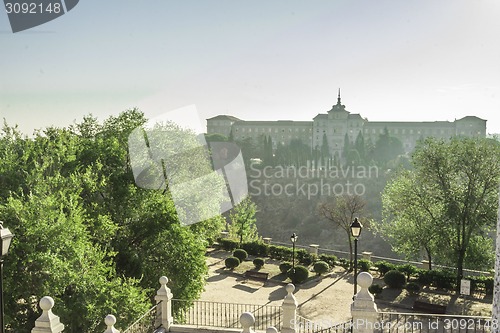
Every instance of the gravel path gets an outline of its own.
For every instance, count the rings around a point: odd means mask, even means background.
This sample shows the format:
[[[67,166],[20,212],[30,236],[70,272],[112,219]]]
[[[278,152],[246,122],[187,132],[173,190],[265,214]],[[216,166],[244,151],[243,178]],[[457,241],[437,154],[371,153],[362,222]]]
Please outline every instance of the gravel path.
[[[311,280],[301,285],[295,290],[294,294],[299,304],[299,315],[314,321],[327,321],[331,323],[339,323],[350,319],[350,306],[352,302],[353,287],[352,282],[352,273],[346,276],[342,268],[337,268],[329,275]],[[214,257],[208,257],[209,273],[208,282],[200,299],[207,301],[268,305],[281,305],[286,294],[284,282],[269,280],[264,284],[260,282],[246,281],[239,274],[231,273],[224,268],[224,262],[222,258]]]

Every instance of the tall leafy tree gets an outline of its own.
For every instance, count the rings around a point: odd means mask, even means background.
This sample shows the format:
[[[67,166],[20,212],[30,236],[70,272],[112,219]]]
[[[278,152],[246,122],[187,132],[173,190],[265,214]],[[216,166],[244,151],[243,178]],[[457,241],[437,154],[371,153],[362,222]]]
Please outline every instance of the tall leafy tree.
[[[240,246],[245,241],[250,241],[257,240],[259,237],[256,224],[256,220],[255,215],[257,211],[257,207],[250,197],[247,197],[237,205],[233,209],[230,213],[230,219],[231,223],[229,229],[230,235],[239,239]]]
[[[390,136],[388,129],[385,127],[383,133],[379,135],[379,137],[375,144],[373,156],[376,162],[380,165],[384,167],[386,166],[388,162],[396,158],[396,157],[404,152],[402,143],[398,138]]]
[[[396,178],[385,191],[384,210],[392,212],[399,210],[400,214],[389,217],[389,221],[396,224],[413,222],[418,223],[418,218],[408,218],[415,214],[421,218],[419,229],[433,222],[432,235],[441,252],[446,253],[446,257],[453,262],[457,270],[457,284],[463,276],[464,265],[468,263],[472,269],[478,266],[475,248],[486,242],[489,233],[495,225],[495,216],[498,206],[498,184],[500,180],[500,144],[495,140],[475,138],[453,138],[450,142],[429,138],[422,142],[413,155],[412,162],[414,169]],[[397,236],[398,241],[406,242],[412,237],[411,230],[407,235],[403,233]],[[406,185],[410,176],[413,181],[410,186]],[[399,186],[409,191],[398,192]],[[416,200],[415,192],[423,200]],[[396,197],[405,194],[400,198]]]
[[[422,250],[425,251],[428,260],[431,264],[435,254],[439,253],[439,245],[438,240],[440,231],[436,221],[443,218],[442,213],[442,206],[428,195],[420,185],[414,174],[406,170],[401,171],[396,180],[390,181],[385,188],[382,194],[383,210],[383,219],[382,223],[375,223],[371,226],[382,235],[381,236],[389,242],[395,252],[402,253],[409,259],[420,259]]]
[[[147,120],[137,108],[109,118],[101,125],[91,115],[67,129],[49,128],[31,138],[23,137],[15,129],[5,125],[0,135],[0,217],[16,235],[6,265],[5,283],[9,292],[9,304],[6,308],[7,325],[15,331],[24,332],[31,328],[36,317],[36,302],[41,296],[50,295],[56,299],[60,314],[68,332],[96,331],[107,313],[119,313],[122,326],[132,322],[149,307],[150,292],[157,284],[157,276],[168,275],[173,293],[180,298],[195,299],[202,291],[207,268],[204,259],[204,248],[222,229],[224,220],[219,216],[184,228],[179,222],[179,214],[187,214],[175,206],[168,186],[162,191],[144,189],[137,186],[132,172],[128,140],[130,133]],[[208,173],[195,149],[196,138],[194,134],[170,126],[162,133],[177,137],[189,152],[181,162],[186,163],[177,176],[187,179],[191,176]],[[203,185],[213,193],[199,209],[217,208],[223,198],[220,181],[207,177]]]

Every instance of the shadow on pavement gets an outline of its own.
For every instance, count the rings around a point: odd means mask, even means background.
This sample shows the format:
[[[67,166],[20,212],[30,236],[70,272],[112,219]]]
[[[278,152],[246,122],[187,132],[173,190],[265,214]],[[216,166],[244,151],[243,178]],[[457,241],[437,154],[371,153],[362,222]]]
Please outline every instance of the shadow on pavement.
[[[339,281],[345,278],[345,275],[349,274],[347,273],[341,275],[331,283],[323,289],[317,293],[316,293],[309,298],[303,302],[299,304],[299,307],[302,306],[310,301],[314,298],[321,294],[334,285]],[[301,289],[303,289],[299,286],[296,290],[297,291]]]

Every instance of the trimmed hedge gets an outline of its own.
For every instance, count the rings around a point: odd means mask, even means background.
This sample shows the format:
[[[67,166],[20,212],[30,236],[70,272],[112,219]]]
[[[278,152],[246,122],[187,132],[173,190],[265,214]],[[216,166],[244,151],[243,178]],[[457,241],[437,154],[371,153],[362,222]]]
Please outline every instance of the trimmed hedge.
[[[371,293],[376,296],[377,296],[382,293],[383,289],[379,284],[372,284],[368,289],[370,293]]]
[[[339,265],[343,268],[347,270],[348,269],[349,269],[350,264],[349,260],[348,260],[344,258],[339,258]]]
[[[406,279],[405,275],[401,272],[396,270],[391,270],[384,275],[384,281],[388,286],[390,288],[399,289],[403,287],[406,283]]]
[[[407,279],[408,280],[417,273],[417,267],[411,264],[406,264],[402,265],[398,265],[394,268],[397,270],[405,274]]]
[[[413,282],[408,282],[405,288],[410,294],[411,295],[415,295],[419,293],[420,291],[420,287],[417,283]]]
[[[264,260],[260,258],[255,258],[253,261],[254,266],[258,269],[259,269],[264,266]]]
[[[314,263],[313,270],[319,275],[323,274],[329,271],[330,267],[329,267],[328,263],[327,263],[323,261],[318,261]]]
[[[305,249],[299,249],[297,250],[296,251],[295,256],[300,264],[305,265],[303,266],[308,266],[314,263],[317,259],[317,255],[313,254],[309,252]]]
[[[388,272],[392,270],[396,269],[396,265],[393,264],[386,261],[379,261],[373,264],[378,270],[379,274],[381,277],[385,275]]]
[[[250,255],[256,256],[265,257],[269,256],[269,246],[266,244],[260,241],[255,241],[251,242],[247,242],[242,244],[241,248],[245,250]]]
[[[228,239],[219,238],[218,237],[217,242],[219,245],[219,247],[226,251],[231,252],[238,248],[238,242]]]
[[[285,274],[292,268],[292,264],[289,262],[284,262],[279,265],[279,270],[280,268],[281,273]]]
[[[284,247],[286,246],[281,246],[269,245],[269,254],[270,258],[278,260],[284,260],[291,261],[292,259],[292,248]]]
[[[368,272],[372,265],[372,263],[370,260],[364,259],[359,259],[357,265],[358,263],[358,267],[361,272]]]
[[[335,267],[338,261],[338,258],[334,255],[320,254],[319,256],[319,260],[323,261],[329,264],[330,267]]]
[[[248,257],[248,255],[246,251],[242,249],[237,249],[233,251],[233,256],[236,257],[242,262]]]
[[[471,293],[479,291],[483,292],[487,295],[491,295],[493,294],[494,284],[494,278],[489,276],[469,276],[465,278],[471,280]]]
[[[435,287],[439,289],[444,289],[451,290],[456,287],[456,278],[455,274],[451,271],[443,270],[425,270],[421,269],[417,271],[417,280],[420,284]]]
[[[227,268],[232,270],[233,269],[239,266],[240,262],[240,260],[236,257],[229,257],[225,259],[225,265]]]
[[[309,276],[309,272],[307,268],[303,266],[299,265],[294,267],[296,268],[294,269],[290,269],[287,274],[288,278],[290,278],[291,282],[294,284],[300,284],[307,280]]]

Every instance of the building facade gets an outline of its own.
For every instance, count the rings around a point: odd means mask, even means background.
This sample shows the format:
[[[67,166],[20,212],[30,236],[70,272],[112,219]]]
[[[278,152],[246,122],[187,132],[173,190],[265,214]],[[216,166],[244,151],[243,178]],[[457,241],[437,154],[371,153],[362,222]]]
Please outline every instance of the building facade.
[[[250,138],[257,141],[265,137],[270,137],[274,148],[280,143],[284,145],[298,139],[312,148],[320,148],[326,138],[331,156],[341,156],[347,138],[352,145],[361,133],[366,143],[369,139],[375,144],[380,134],[387,130],[390,135],[399,139],[402,143],[405,153],[413,151],[419,139],[430,137],[448,139],[454,136],[486,137],[486,120],[473,116],[469,116],[453,121],[405,122],[386,122],[370,121],[359,114],[350,113],[341,102],[340,89],[337,102],[327,113],[321,113],[315,116],[312,121],[293,121],[289,120],[267,121],[245,121],[229,115],[220,115],[207,119],[207,134],[218,133],[228,136],[232,135],[235,140],[244,140]]]

